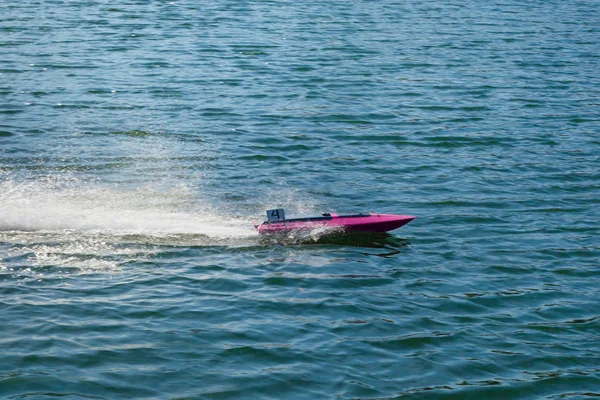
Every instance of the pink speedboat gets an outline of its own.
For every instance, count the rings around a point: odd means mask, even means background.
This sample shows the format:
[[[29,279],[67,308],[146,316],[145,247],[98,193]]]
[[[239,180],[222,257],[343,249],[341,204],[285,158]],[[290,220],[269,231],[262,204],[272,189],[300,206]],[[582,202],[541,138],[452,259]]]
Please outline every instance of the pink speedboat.
[[[294,231],[302,231],[320,229],[330,229],[334,231],[355,232],[385,232],[393,230],[405,225],[417,217],[413,216],[390,214],[363,213],[346,215],[339,215],[335,213],[328,213],[315,217],[286,219],[283,209],[267,210],[267,220],[259,225],[255,226],[260,234],[286,233]]]

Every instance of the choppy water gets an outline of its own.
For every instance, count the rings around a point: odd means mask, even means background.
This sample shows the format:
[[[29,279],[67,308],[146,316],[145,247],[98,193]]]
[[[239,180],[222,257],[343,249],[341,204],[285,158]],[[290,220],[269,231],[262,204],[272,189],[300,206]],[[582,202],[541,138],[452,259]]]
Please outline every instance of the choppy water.
[[[514,398],[580,399],[600,396],[600,199],[600,9],[597,1],[333,1],[187,1],[3,1],[0,5],[0,392],[2,398],[170,398],[271,399]],[[310,235],[283,239],[260,239],[251,225],[271,206],[284,206],[291,217],[329,211],[373,211],[418,215],[418,219],[392,234],[360,237]]]

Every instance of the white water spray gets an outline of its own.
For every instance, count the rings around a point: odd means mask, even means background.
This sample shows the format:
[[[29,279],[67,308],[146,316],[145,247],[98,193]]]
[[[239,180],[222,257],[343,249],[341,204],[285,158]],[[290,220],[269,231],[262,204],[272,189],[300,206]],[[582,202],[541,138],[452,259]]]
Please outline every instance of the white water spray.
[[[78,179],[58,178],[54,177],[23,182],[8,180],[0,182],[0,231],[76,231],[82,233],[97,233],[120,235],[202,235],[216,239],[238,238],[252,235],[253,231],[249,219],[241,217],[233,217],[221,214],[211,206],[202,203],[188,187],[181,185],[165,189],[159,189],[147,186],[132,188],[116,188],[82,181]]]

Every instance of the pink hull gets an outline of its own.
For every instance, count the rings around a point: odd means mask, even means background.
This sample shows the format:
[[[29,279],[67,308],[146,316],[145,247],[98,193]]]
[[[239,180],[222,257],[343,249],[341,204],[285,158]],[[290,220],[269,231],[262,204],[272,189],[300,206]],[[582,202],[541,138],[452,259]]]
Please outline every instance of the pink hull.
[[[336,230],[342,230],[346,232],[385,232],[393,230],[405,225],[417,217],[412,216],[388,214],[369,214],[345,216],[332,213],[322,217],[302,218],[273,222],[264,222],[257,227],[258,232],[262,234],[273,233],[284,233],[293,231],[321,229],[322,228]]]

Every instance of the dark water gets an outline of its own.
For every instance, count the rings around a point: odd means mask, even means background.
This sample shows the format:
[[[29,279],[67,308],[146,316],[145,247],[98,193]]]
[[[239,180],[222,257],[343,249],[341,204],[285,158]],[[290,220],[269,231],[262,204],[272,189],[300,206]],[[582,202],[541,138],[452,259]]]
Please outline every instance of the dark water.
[[[515,398],[576,399],[600,397],[600,9],[597,1],[312,1],[23,1],[4,0],[0,12],[0,397],[12,399],[53,398],[385,399],[400,398],[506,399]],[[251,223],[272,206],[284,206],[291,217],[316,213],[372,211],[418,215],[418,219],[389,235],[326,237],[317,232],[301,237],[263,239],[254,232]]]

